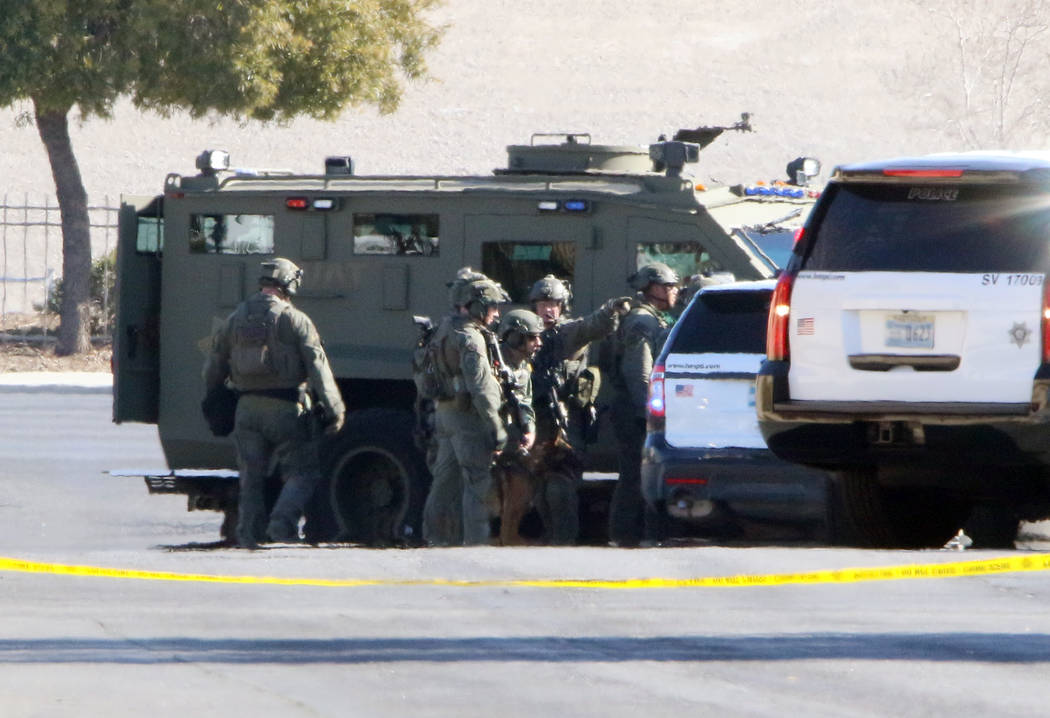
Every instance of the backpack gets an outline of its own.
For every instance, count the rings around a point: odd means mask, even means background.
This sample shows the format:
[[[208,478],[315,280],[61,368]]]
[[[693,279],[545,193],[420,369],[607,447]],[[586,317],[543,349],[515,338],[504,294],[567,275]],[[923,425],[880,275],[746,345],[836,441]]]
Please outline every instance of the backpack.
[[[278,335],[278,327],[282,317],[291,308],[285,303],[271,307],[265,303],[249,302],[234,315],[231,331],[230,364],[232,373],[241,379],[270,381],[279,380],[293,385],[302,380],[304,372],[297,348],[293,345],[282,343]]]

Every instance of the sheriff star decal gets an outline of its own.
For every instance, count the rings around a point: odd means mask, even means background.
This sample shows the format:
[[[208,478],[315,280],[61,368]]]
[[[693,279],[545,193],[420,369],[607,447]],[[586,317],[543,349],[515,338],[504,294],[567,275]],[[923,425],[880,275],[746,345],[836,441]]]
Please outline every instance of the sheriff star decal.
[[[1020,348],[1029,343],[1031,338],[1032,332],[1028,327],[1026,322],[1015,322],[1009,331],[1010,341],[1015,344]]]

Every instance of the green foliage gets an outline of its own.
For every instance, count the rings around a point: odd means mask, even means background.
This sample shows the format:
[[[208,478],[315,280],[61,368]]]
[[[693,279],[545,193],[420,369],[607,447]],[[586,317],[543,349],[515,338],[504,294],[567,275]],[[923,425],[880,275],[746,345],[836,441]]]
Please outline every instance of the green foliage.
[[[24,0],[4,0],[0,6],[0,107],[31,100],[36,120],[54,171],[58,201],[64,213],[63,259],[87,259],[90,242],[85,194],[67,131],[68,113],[77,106],[82,116],[108,116],[117,98],[128,95],[137,107],[165,114],[184,108],[194,117],[212,115],[280,122],[301,115],[332,120],[350,105],[371,104],[388,113],[397,107],[404,80],[425,76],[424,52],[437,44],[442,30],[429,25],[424,14],[441,0]],[[88,344],[78,310],[63,314],[57,350],[64,354],[80,351]],[[76,268],[68,273],[70,305],[81,303],[87,262],[72,261]]]
[[[95,335],[111,335],[115,324],[115,279],[116,249],[106,255],[93,261],[91,266],[90,287],[90,334]],[[52,285],[45,302],[44,311],[55,314],[61,314],[63,294],[63,283],[60,278]]]
[[[35,0],[31,2],[5,2],[0,18],[0,106],[31,98],[39,111],[67,111],[77,105],[85,116],[108,115],[116,98],[127,94],[138,107],[165,113],[184,108],[195,117],[212,114],[263,120],[285,120],[301,114],[331,120],[350,105],[371,104],[386,112],[396,108],[404,80],[421,78],[427,73],[423,55],[439,41],[442,30],[428,24],[425,14],[441,0],[127,0]]]

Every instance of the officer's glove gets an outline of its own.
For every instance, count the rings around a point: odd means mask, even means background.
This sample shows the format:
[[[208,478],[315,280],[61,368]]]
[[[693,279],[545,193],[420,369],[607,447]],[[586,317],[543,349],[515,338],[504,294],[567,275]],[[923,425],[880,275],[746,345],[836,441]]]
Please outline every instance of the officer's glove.
[[[535,443],[536,436],[535,432],[530,432],[522,435],[519,442],[519,447],[523,452],[527,452],[531,450]]]
[[[632,298],[624,296],[613,298],[603,304],[602,309],[606,314],[610,315],[615,314],[622,317],[630,311]]]
[[[344,414],[341,412],[334,415],[328,414],[326,423],[323,431],[326,436],[333,436],[339,433],[344,424]]]

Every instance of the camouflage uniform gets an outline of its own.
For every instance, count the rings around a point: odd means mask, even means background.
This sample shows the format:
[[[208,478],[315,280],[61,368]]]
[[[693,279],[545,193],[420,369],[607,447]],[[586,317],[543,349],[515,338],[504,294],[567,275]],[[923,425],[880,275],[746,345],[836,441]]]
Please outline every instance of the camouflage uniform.
[[[513,415],[513,408],[504,403],[503,415],[507,433],[506,451],[513,450],[519,445],[524,434],[535,433],[537,429],[536,413],[533,404],[533,384],[532,377],[533,367],[530,359],[517,349],[513,348],[505,341],[500,342],[501,353],[515,387],[514,392],[518,405],[517,415]]]
[[[535,358],[533,381],[536,396],[537,446],[547,445],[557,437],[560,428],[551,403],[554,393],[569,424],[566,439],[571,446],[582,451],[585,445],[584,425],[587,420],[575,407],[567,405],[581,374],[588,366],[588,345],[616,331],[618,314],[615,310],[614,299],[590,315],[573,319],[562,317],[552,326],[544,330],[541,337],[543,343]],[[540,482],[542,492],[536,502],[544,527],[545,539],[551,544],[566,545],[575,543],[579,532],[578,491],[582,476],[578,463],[571,467],[550,467]]]
[[[483,332],[488,331],[472,318],[459,314],[443,318],[431,341],[437,342],[437,366],[454,389],[454,397],[436,400],[435,421],[436,454],[431,468],[433,482],[425,504],[423,530],[425,540],[432,545],[467,545],[488,543],[490,534],[492,479],[490,469],[493,457],[506,444],[507,436],[500,413],[503,401],[501,389],[490,362]]]
[[[233,434],[238,456],[239,479],[238,544],[250,548],[265,540],[286,542],[298,540],[298,522],[320,478],[317,440],[311,429],[306,388],[312,389],[329,424],[341,426],[345,408],[313,321],[287,300],[260,291],[243,301],[212,336],[212,350],[202,372],[207,390],[221,384],[229,378],[233,388],[240,393]],[[275,458],[284,485],[269,517],[265,505],[265,486]]]
[[[610,505],[609,534],[612,541],[621,545],[636,545],[643,537],[645,526],[644,501],[641,494],[640,469],[641,456],[646,434],[646,406],[648,401],[649,379],[653,364],[674,321],[671,315],[656,308],[639,293],[630,311],[623,319],[617,334],[617,347],[612,382],[614,393],[611,409],[613,426],[619,445],[619,476]]]

